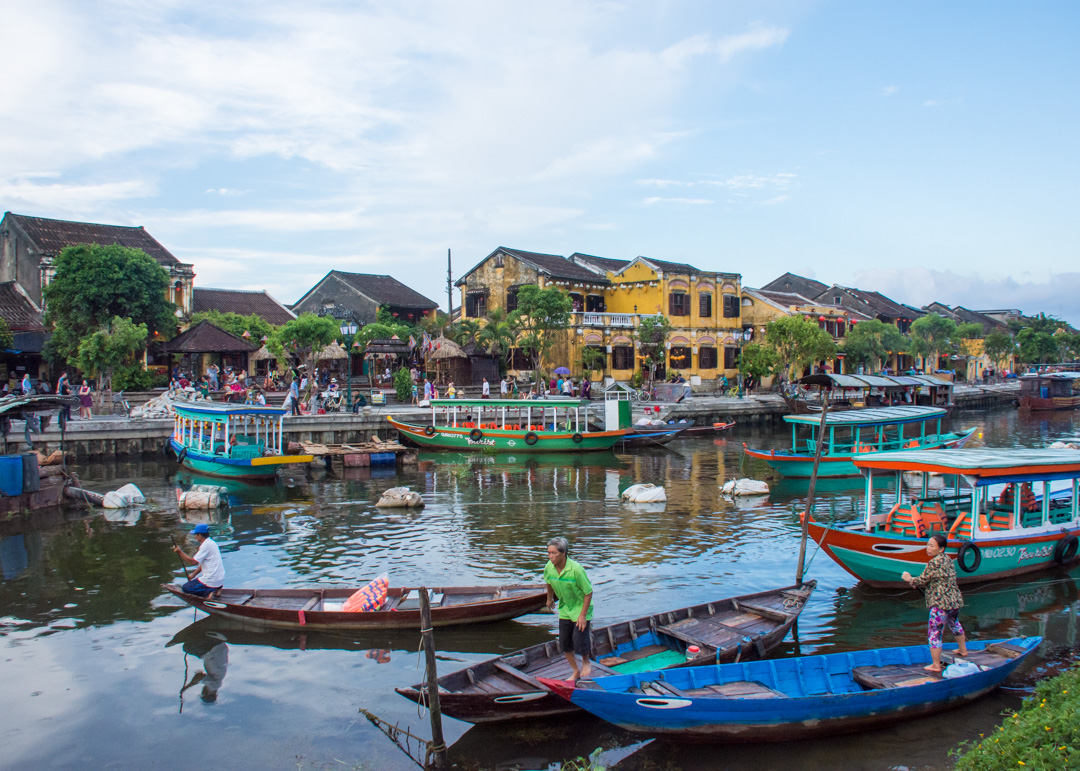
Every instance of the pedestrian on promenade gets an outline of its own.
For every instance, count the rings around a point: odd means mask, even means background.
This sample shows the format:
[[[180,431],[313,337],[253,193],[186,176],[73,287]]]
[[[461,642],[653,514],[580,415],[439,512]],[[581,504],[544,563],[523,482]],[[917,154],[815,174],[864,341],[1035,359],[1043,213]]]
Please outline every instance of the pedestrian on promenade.
[[[547,549],[549,560],[544,569],[543,575],[547,590],[547,607],[554,612],[558,604],[560,642],[566,659],[571,667],[573,674],[570,680],[574,682],[581,678],[588,678],[591,672],[591,628],[593,587],[581,565],[568,557],[569,543],[564,537],[556,537],[549,541]],[[582,658],[580,670],[575,655]]]
[[[78,391],[80,402],[79,416],[83,419],[92,419],[92,402],[91,389],[86,379],[84,379]]]
[[[433,386],[429,378],[425,377],[423,386],[424,400],[429,401],[432,397],[433,390]]]
[[[500,380],[500,398],[504,399],[508,398],[509,389],[508,386],[509,375],[508,375]]]
[[[299,404],[300,394],[298,382],[295,376],[294,376],[290,385],[289,395],[289,399],[291,402],[291,416],[300,416]]]
[[[486,377],[484,377],[482,383],[482,399],[490,399],[490,385]]]
[[[941,672],[942,631],[947,623],[957,642],[959,656],[967,656],[966,636],[957,616],[964,603],[958,587],[955,565],[945,552],[947,540],[944,535],[935,532],[927,541],[926,550],[931,559],[920,576],[914,578],[907,570],[900,577],[914,588],[925,587],[926,604],[930,611],[928,626],[928,639],[932,661],[925,669],[932,672]]]

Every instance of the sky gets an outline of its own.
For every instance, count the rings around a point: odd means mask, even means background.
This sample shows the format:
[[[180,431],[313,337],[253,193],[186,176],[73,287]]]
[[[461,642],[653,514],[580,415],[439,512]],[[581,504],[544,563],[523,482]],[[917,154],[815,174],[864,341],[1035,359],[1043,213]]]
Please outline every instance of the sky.
[[[627,260],[639,255],[742,274],[745,285],[760,286],[785,272],[885,293],[900,302],[1041,311],[1080,325],[1080,287],[1077,124],[1080,117],[1080,4],[1073,2],[639,2],[428,2],[100,0],[2,0],[6,52],[0,60],[0,209],[33,216],[143,226],[181,260],[194,264],[197,286],[264,290],[291,304],[329,270],[388,273],[446,307],[446,250],[452,250],[455,279],[499,246],[564,255],[579,252]]]

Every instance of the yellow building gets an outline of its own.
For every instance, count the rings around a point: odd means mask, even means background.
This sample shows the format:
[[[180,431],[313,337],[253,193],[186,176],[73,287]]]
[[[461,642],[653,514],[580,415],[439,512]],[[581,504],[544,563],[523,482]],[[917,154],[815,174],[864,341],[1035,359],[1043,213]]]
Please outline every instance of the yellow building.
[[[549,367],[566,366],[578,377],[582,374],[582,350],[589,346],[603,354],[604,368],[591,372],[593,379],[605,375],[628,381],[642,366],[635,333],[643,318],[663,314],[674,327],[667,344],[667,355],[658,377],[675,370],[687,378],[713,379],[724,373],[729,377],[736,375],[736,359],[744,328],[741,316],[741,275],[734,273],[703,271],[690,265],[639,257],[626,262],[576,253],[569,258],[499,247],[455,282],[461,291],[462,319],[482,319],[493,309],[515,310],[517,289],[526,284],[560,288],[570,296],[573,304],[571,327],[544,364]],[[514,357],[515,369],[530,369],[532,364],[519,354]]]

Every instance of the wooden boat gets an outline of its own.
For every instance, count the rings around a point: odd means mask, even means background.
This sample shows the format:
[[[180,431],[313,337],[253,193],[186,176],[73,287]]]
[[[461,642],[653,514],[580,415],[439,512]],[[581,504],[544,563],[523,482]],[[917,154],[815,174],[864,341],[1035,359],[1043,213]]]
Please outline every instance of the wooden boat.
[[[985,581],[1070,564],[1076,559],[1080,529],[1080,453],[1074,450],[1010,449],[944,449],[931,452],[909,451],[865,454],[853,459],[865,476],[866,513],[861,520],[829,526],[810,520],[809,536],[846,571],[873,586],[906,588],[900,577],[905,570],[917,575],[928,559],[924,547],[929,534],[939,532],[947,535],[947,554],[955,559],[959,583]],[[881,511],[872,504],[873,481],[889,473],[900,477],[904,472],[923,472],[922,493],[904,501],[898,496],[892,508]],[[929,473],[946,474],[946,487],[932,492],[929,487]],[[1059,489],[1050,489],[1055,480]]]
[[[943,433],[941,423],[947,412],[944,408],[921,406],[909,406],[855,410],[826,415],[827,442],[820,459],[818,477],[858,476],[859,472],[852,460],[860,453],[904,449],[932,449],[962,446],[976,431],[975,427],[956,433]],[[788,415],[782,418],[792,426],[792,444],[790,450],[760,451],[743,446],[747,455],[763,460],[785,477],[811,477],[813,467],[820,419],[819,415]],[[800,435],[799,426],[809,430]]]
[[[868,729],[959,707],[996,689],[1041,643],[1041,636],[969,643],[967,660],[979,666],[977,672],[949,678],[924,670],[931,659],[926,645],[866,650],[773,660],[694,667],[662,672],[645,672],[579,681],[576,685],[551,681],[546,683],[579,707],[624,729],[678,741],[730,742],[795,740]],[[956,644],[950,644],[942,654],[942,662],[963,661],[952,652]]]
[[[636,426],[628,433],[619,439],[618,446],[622,448],[630,448],[660,446],[665,445],[686,432],[688,427],[679,428],[674,426],[666,425],[664,426]]]
[[[576,399],[506,400],[431,399],[431,423],[417,424],[398,420],[391,416],[386,419],[405,437],[423,448],[434,449],[478,451],[482,450],[511,451],[518,453],[581,452],[609,450],[627,433],[626,429],[607,431],[589,431],[588,413],[591,401]]]
[[[1033,411],[1070,410],[1080,407],[1080,373],[1076,372],[1055,373],[1021,376],[1019,380],[1021,386],[1019,401],[1020,409]]]
[[[222,589],[213,600],[188,594],[174,584],[162,584],[163,588],[199,610],[241,622],[250,627],[334,631],[402,629],[419,629],[420,615],[417,588],[391,587],[382,609],[369,612],[342,612],[339,607],[359,588],[241,589]],[[522,585],[430,588],[432,623],[437,627],[481,623],[509,619],[538,610],[546,605],[546,587],[533,585]]]
[[[812,386],[823,386],[825,390],[824,396],[828,401],[829,412],[876,407],[913,405],[940,407],[950,411],[953,407],[953,384],[949,381],[926,375],[915,374],[899,375],[857,375],[818,373],[798,380],[798,386],[782,390],[781,395],[792,414],[820,414],[822,393],[811,391]]]
[[[314,458],[310,455],[284,455],[283,422],[287,408],[256,405],[237,405],[208,402],[197,402],[189,404],[175,403],[174,430],[169,442],[180,463],[196,472],[212,476],[253,479],[273,477],[281,465],[310,463]]]
[[[593,671],[609,675],[625,671],[687,666],[697,663],[733,661],[764,656],[785,638],[816,586],[815,580],[796,586],[721,600],[593,629]],[[469,723],[492,723],[573,713],[577,709],[539,682],[540,677],[560,679],[572,674],[557,639],[467,667],[439,678],[440,700],[443,714]],[[423,699],[422,684],[398,689],[398,693],[415,702]],[[696,657],[687,659],[687,648],[695,644],[700,650]]]

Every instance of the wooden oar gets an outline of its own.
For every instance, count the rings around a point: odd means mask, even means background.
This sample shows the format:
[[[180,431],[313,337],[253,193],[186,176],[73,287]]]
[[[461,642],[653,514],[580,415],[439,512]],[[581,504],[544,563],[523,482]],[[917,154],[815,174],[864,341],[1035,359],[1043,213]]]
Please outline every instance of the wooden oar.
[[[188,570],[184,562],[182,557],[178,554],[178,558],[181,562],[182,568],[188,581],[192,580],[191,579]],[[174,547],[178,547],[177,546],[174,536],[170,535],[170,539]]]

